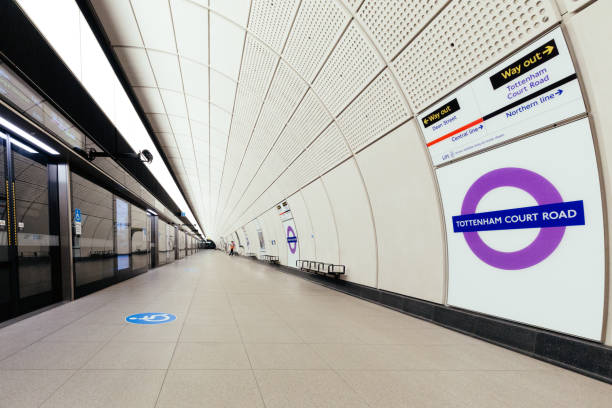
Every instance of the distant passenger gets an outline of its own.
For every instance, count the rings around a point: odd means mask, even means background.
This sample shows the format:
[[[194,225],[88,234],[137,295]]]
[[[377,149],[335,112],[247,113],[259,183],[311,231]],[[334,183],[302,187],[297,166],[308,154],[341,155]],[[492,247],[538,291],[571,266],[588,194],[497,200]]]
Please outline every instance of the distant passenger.
[[[234,251],[235,247],[235,244],[233,240],[230,245],[230,250],[229,255],[231,256],[235,255]]]

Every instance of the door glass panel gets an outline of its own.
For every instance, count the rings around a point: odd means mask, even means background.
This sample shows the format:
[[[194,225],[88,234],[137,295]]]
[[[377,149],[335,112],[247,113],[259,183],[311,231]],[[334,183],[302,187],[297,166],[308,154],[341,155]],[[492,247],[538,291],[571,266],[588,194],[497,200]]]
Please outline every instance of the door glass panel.
[[[39,163],[21,154],[16,149],[13,153],[13,164],[15,184],[15,189],[17,232],[17,248],[19,279],[19,297],[23,298],[52,290],[52,262],[50,254],[51,247],[57,247],[59,243],[59,237],[50,233],[49,214],[49,203],[48,174],[47,165]]]
[[[10,301],[10,266],[8,256],[8,252],[6,206],[6,179],[5,175],[6,155],[4,140],[0,139],[0,303],[6,303]]]
[[[125,201],[118,198],[115,199],[116,207],[116,225],[115,223],[116,239],[117,269],[119,271],[130,268],[130,239],[129,208],[129,204]]]
[[[114,277],[113,224],[113,198],[111,193],[80,176],[75,173],[71,173],[72,208],[73,222],[73,254],[76,286],[82,286],[97,281]],[[80,224],[75,219],[76,213],[80,214]]]
[[[138,270],[147,269],[149,257],[148,253],[147,224],[147,215],[145,211],[131,204],[131,237],[132,247],[131,251],[132,257],[132,267],[134,271]]]
[[[175,230],[174,226],[170,225],[167,225],[167,262],[173,262],[175,259]]]

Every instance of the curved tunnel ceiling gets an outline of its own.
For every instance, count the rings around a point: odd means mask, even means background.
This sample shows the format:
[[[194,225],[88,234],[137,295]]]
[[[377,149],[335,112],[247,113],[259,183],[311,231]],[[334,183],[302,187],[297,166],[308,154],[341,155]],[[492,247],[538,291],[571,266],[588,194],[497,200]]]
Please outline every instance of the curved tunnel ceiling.
[[[255,216],[402,124],[473,75],[555,24],[559,20],[551,1],[526,0],[519,2],[460,0],[407,0],[401,1],[341,0],[90,0],[133,89],[197,215],[211,236],[227,232],[250,215]],[[476,22],[474,7],[480,7]]]

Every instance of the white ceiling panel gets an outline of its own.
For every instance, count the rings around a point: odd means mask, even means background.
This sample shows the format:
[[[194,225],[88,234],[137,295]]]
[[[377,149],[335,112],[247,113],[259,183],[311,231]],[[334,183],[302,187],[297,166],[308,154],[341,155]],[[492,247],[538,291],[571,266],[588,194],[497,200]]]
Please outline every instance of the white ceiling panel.
[[[210,99],[212,103],[229,112],[233,111],[234,100],[236,89],[236,82],[224,75],[211,69],[210,72]]]
[[[168,118],[165,114],[148,114],[146,115],[151,124],[154,131],[157,132],[172,132]]]
[[[210,123],[212,127],[221,132],[225,134],[229,133],[231,118],[231,114],[226,111],[219,108],[214,105],[210,105]]]
[[[189,113],[189,118],[194,121],[197,121],[201,123],[208,124],[209,122],[209,105],[207,101],[188,95],[187,96],[187,105]]]
[[[161,98],[160,93],[158,88],[146,87],[134,87],[133,89],[145,113],[157,113],[166,114],[163,102]]]
[[[210,0],[210,8],[235,22],[240,25],[246,27],[248,19],[251,0]]]
[[[160,50],[171,52],[176,52],[174,34],[168,2],[167,0],[132,0],[132,5],[139,29],[142,35],[145,47]]]
[[[167,115],[173,115],[183,117],[187,117],[187,109],[185,105],[185,97],[183,93],[169,90],[165,89],[161,89],[160,91],[166,111]]]
[[[238,73],[240,69],[240,65],[245,33],[243,29],[219,16],[212,13],[210,15],[210,66],[236,80],[238,80]]]
[[[180,55],[194,59],[204,64],[208,64],[208,10],[203,7],[185,0],[172,0],[171,4],[172,18],[178,49]]]
[[[158,87],[178,91],[182,91],[181,71],[179,70],[178,56],[162,52],[152,51],[148,51],[150,61]]]
[[[123,47],[115,47],[114,50],[119,60],[121,65],[129,80],[132,86],[142,86],[155,87],[156,85],[155,79],[145,50],[137,48]]]
[[[208,145],[209,135],[209,128],[208,124],[197,121],[191,120],[191,130],[192,136],[195,141],[204,142]]]
[[[190,133],[189,121],[185,117],[173,116],[168,116],[169,121],[173,132],[177,135],[178,134],[184,134],[189,135]]]
[[[90,0],[104,27],[113,27],[106,32],[112,45],[124,45],[142,47],[143,43],[141,37],[129,0]]]
[[[207,101],[209,97],[208,92],[208,79],[209,71],[208,66],[183,58],[181,58],[181,69],[186,94],[194,95]]]

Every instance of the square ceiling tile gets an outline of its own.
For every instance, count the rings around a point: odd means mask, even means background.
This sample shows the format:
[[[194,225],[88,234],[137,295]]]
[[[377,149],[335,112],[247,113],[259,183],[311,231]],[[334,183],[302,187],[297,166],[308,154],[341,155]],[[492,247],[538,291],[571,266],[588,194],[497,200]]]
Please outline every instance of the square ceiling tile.
[[[210,5],[211,9],[221,14],[242,26],[246,27],[249,14],[250,0],[210,0]]]
[[[181,68],[185,91],[188,94],[196,96],[205,100],[209,99],[208,90],[208,66],[196,62],[181,58]]]
[[[180,134],[189,135],[190,133],[190,129],[188,120],[184,117],[175,116],[169,115],[168,118],[171,126],[172,132],[176,135]]]
[[[122,45],[142,47],[143,44],[129,0],[115,0],[111,1],[105,0],[90,0],[93,6],[97,15],[102,23],[112,45]]]
[[[231,114],[219,108],[214,105],[210,105],[210,122],[211,126],[220,132],[224,134],[228,134],[229,132],[231,121]]]
[[[172,130],[170,126],[167,116],[164,114],[148,114],[146,115],[150,122],[152,127],[155,132],[171,132]]]
[[[179,54],[196,60],[204,64],[208,64],[208,10],[203,7],[185,0],[171,0],[172,15]]]
[[[187,109],[185,103],[184,93],[162,89],[160,91],[167,114],[176,116],[187,117]]]
[[[161,113],[165,114],[165,109],[158,89],[149,87],[133,87],[133,90],[137,97],[141,106],[145,113]]]
[[[162,52],[152,51],[148,51],[148,53],[152,68],[155,75],[155,78],[159,87],[176,91],[182,92],[181,70],[179,69],[178,56]]]
[[[145,47],[153,49],[172,52],[176,52],[175,42],[169,6],[167,0],[132,0],[133,8],[138,26],[144,41]]]
[[[233,110],[235,94],[236,94],[236,82],[230,79],[226,76],[216,71],[211,69],[210,74],[210,96],[211,102],[229,112]]]
[[[204,124],[208,124],[209,120],[209,104],[201,99],[187,95],[187,105],[190,119],[197,121]]]
[[[237,81],[245,36],[245,31],[234,24],[219,16],[211,12],[210,19],[210,65],[215,69],[227,75],[231,78]]]
[[[136,48],[114,47],[116,55],[132,86],[140,86],[155,87],[156,85],[155,79],[145,50]]]

